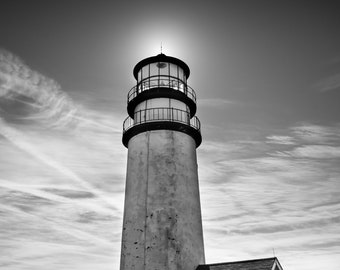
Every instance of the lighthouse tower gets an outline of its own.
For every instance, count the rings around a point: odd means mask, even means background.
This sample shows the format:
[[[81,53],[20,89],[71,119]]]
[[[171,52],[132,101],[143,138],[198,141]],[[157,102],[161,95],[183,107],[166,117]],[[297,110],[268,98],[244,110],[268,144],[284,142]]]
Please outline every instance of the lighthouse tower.
[[[127,109],[129,116],[123,123],[123,143],[128,149],[128,156],[122,242],[120,270],[195,270],[199,264],[205,264],[197,166],[196,148],[201,144],[200,122],[196,116],[196,95],[193,89],[187,85],[187,80],[190,74],[190,69],[182,60],[162,54],[141,60],[133,69],[133,74],[137,81],[136,86],[129,91],[127,99]]]

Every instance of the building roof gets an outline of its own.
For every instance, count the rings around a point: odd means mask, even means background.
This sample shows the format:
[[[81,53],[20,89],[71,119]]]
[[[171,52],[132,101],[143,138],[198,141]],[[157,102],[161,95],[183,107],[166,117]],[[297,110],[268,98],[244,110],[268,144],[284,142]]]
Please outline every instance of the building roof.
[[[251,260],[241,261],[231,262],[212,264],[203,265],[199,265],[196,270],[283,270],[277,258],[275,257],[271,257],[273,258],[267,258]]]

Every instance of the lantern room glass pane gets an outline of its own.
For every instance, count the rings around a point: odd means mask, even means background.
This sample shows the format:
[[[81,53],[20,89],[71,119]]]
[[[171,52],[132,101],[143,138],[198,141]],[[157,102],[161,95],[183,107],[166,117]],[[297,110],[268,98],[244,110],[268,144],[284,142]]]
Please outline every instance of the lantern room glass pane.
[[[138,79],[137,79],[139,83],[142,79],[141,76],[142,73],[141,70],[139,70],[138,75]]]
[[[157,65],[160,71],[159,75],[160,74],[161,75],[168,76],[169,72],[169,63],[163,62],[159,62]]]
[[[178,78],[183,81],[184,81],[184,74],[183,69],[179,68],[178,67],[179,71],[179,75]]]
[[[149,76],[149,65],[147,65],[143,67],[142,70],[142,76],[143,78],[142,79],[148,78]]]
[[[150,76],[158,76],[158,72],[159,70],[157,66],[157,63],[151,63],[150,66]]]
[[[175,77],[177,78],[178,76],[178,66],[171,63],[170,64],[170,76]]]

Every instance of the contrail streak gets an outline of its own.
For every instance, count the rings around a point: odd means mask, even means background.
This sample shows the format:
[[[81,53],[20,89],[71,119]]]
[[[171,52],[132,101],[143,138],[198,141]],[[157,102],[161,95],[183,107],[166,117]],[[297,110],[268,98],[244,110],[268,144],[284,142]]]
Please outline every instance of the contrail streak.
[[[78,116],[74,116],[74,118],[88,123],[95,126],[102,128],[104,128],[113,132],[117,133],[121,133],[122,131],[123,130],[119,127],[120,128],[115,128],[95,121],[84,117]]]
[[[2,179],[0,179],[0,187],[21,192],[32,195],[58,203],[68,203],[77,205],[91,209],[99,213],[105,214],[112,215],[113,211],[107,208],[106,208],[94,203],[90,203],[85,201],[81,201],[64,197],[59,195],[53,194],[49,192],[43,191],[39,189],[33,188],[32,187],[28,185],[24,185],[14,184],[12,182]]]
[[[10,206],[0,205],[0,209],[1,208],[10,212],[13,212],[18,214],[21,216],[25,216],[30,218],[38,219],[40,223],[42,221],[46,223],[53,228],[53,229],[72,236],[78,239],[86,241],[90,241],[95,244],[102,246],[104,245],[108,247],[112,248],[112,242],[108,240],[101,238],[89,233],[80,230],[75,228],[72,226],[68,225],[60,226],[60,222],[55,222],[54,220],[43,217],[30,213],[25,212],[20,210],[15,207]]]
[[[24,139],[23,135],[13,128],[9,126],[0,118],[0,134],[17,147],[36,158],[38,160],[54,169],[68,177],[71,180],[77,183],[87,190],[94,194],[108,205],[114,209],[117,210],[115,205],[109,200],[107,198],[100,190],[91,185],[80,177],[70,169],[60,164],[48,156],[41,152],[35,147]]]

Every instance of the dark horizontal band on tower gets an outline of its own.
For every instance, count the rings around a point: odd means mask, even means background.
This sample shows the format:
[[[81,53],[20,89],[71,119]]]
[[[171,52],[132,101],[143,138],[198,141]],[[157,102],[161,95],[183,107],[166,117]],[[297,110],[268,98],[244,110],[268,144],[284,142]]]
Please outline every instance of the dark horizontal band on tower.
[[[171,108],[153,108],[136,112],[136,118],[135,120],[129,117],[125,119],[123,126],[123,137],[122,139],[124,146],[128,147],[128,143],[131,138],[136,135],[143,132],[154,130],[172,130],[182,132],[191,136],[195,140],[197,148],[201,144],[202,140],[200,129],[200,121],[196,116],[191,119],[188,112],[182,110]]]
[[[128,148],[128,143],[131,138],[136,135],[143,132],[155,130],[172,130],[182,132],[190,136],[195,140],[196,146],[197,147],[201,144],[202,140],[202,137],[200,131],[192,127],[182,123],[166,121],[157,121],[155,122],[147,122],[143,124],[139,124],[134,126],[125,132],[124,131],[122,141],[124,145],[124,146]]]
[[[157,79],[148,80],[139,84],[131,89],[128,94],[128,98],[127,110],[130,117],[134,119],[134,112],[137,105],[142,102],[149,99],[156,98],[168,98],[175,99],[181,101],[186,104],[189,108],[190,112],[190,117],[194,116],[197,108],[196,103],[196,94],[194,90],[190,87],[185,84],[179,85],[179,81],[172,80],[169,78],[155,78]]]

